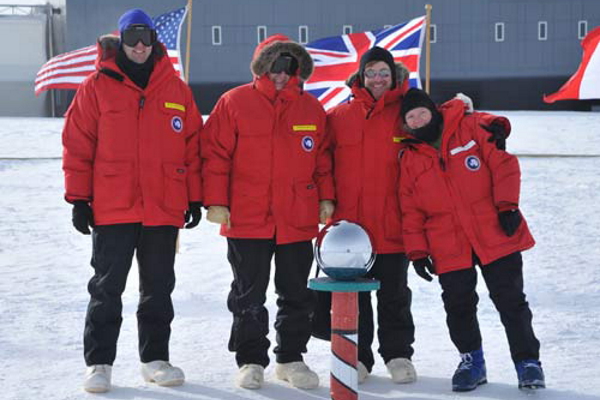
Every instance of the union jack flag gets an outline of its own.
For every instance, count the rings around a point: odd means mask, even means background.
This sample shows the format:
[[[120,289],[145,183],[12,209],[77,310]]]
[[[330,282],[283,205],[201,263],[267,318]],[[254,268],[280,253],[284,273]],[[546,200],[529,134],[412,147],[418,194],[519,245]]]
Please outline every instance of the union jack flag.
[[[36,97],[43,91],[51,89],[76,89],[83,80],[95,71],[95,61],[97,57],[97,49],[96,44],[55,56],[46,62],[38,72],[35,81],[35,91]],[[153,18],[159,41],[166,45],[169,58],[178,74],[183,78],[183,70],[180,55],[180,40],[181,28],[187,12],[187,7],[183,7]],[[119,35],[118,31],[112,33]]]
[[[351,93],[350,88],[344,83],[350,76],[359,69],[360,58],[363,53],[374,46],[378,46],[390,51],[396,62],[402,62],[410,72],[409,79],[411,87],[421,87],[419,72],[419,63],[425,26],[425,15],[401,24],[395,25],[388,28],[321,39],[307,44],[306,49],[312,57],[315,65],[313,76],[304,84],[305,89],[316,97],[327,110],[348,99]]]

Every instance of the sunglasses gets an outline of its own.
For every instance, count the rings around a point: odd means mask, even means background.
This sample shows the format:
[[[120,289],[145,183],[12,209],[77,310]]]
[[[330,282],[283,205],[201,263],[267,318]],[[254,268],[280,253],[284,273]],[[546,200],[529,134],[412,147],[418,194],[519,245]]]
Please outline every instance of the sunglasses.
[[[128,28],[122,32],[122,42],[128,46],[133,47],[137,45],[137,43],[141,41],[145,46],[151,46],[156,43],[157,37],[156,31],[144,25],[138,26],[133,25]]]
[[[391,75],[391,71],[388,69],[383,69],[378,71],[371,69],[367,69],[369,70],[365,70],[364,75],[367,78],[372,79],[379,75],[379,77],[384,78],[389,78]]]
[[[276,74],[283,72],[290,76],[294,75],[298,69],[298,62],[294,57],[290,55],[282,54],[275,60],[271,66],[270,71],[271,73]]]

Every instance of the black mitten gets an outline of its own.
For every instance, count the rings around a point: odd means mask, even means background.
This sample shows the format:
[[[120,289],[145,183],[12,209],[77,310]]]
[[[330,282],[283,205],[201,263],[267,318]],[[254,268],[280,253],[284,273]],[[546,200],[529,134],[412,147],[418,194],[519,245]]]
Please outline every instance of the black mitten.
[[[196,227],[199,223],[201,219],[202,215],[201,208],[203,203],[199,202],[190,202],[188,210],[185,213],[185,222],[187,223],[185,226],[186,229],[190,229]]]
[[[73,202],[72,217],[72,222],[75,229],[83,234],[89,235],[91,233],[89,227],[94,227],[94,219],[93,212],[88,202],[83,200],[78,200]]]
[[[506,150],[506,142],[507,134],[504,125],[499,122],[495,121],[488,126],[481,124],[480,125],[483,129],[490,133],[490,138],[488,138],[488,142],[495,142],[496,147],[500,150]]]
[[[513,235],[516,231],[520,225],[522,221],[522,217],[518,208],[513,210],[504,211],[498,213],[499,222],[503,230],[509,237]]]
[[[433,265],[429,257],[425,257],[413,261],[413,266],[417,274],[422,278],[428,281],[432,281],[433,277],[429,274],[434,274],[435,270]]]

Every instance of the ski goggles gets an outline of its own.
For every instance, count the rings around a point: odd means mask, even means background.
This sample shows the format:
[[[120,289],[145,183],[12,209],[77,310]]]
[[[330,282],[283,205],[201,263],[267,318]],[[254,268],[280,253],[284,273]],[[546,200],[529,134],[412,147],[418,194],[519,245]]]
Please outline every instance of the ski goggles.
[[[272,64],[270,70],[271,73],[276,74],[283,72],[290,76],[295,75],[298,69],[298,62],[295,57],[288,53],[282,53]]]
[[[391,71],[388,69],[383,69],[378,71],[371,69],[367,69],[369,70],[365,70],[364,75],[367,78],[372,79],[379,75],[379,77],[384,78],[389,78],[391,75]]]
[[[157,35],[155,30],[150,28],[145,25],[132,25],[123,31],[121,35],[122,42],[128,46],[133,47],[137,45],[140,41],[146,46],[151,46],[155,43],[157,39]]]

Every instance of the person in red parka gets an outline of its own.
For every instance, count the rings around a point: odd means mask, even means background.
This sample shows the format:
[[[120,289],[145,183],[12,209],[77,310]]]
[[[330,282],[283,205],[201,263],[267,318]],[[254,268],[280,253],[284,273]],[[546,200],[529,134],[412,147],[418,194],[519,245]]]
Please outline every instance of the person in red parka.
[[[470,391],[487,381],[481,334],[476,315],[478,299],[476,290],[477,274],[474,266],[478,265],[505,329],[520,388],[540,388],[545,386],[539,355],[539,344],[532,327],[532,314],[523,291],[522,252],[534,246],[534,240],[519,209],[520,181],[520,170],[517,158],[488,141],[489,134],[482,126],[486,116],[481,113],[465,114],[465,106],[461,101],[453,100],[438,108],[424,91],[412,88],[403,99],[401,114],[407,130],[415,137],[404,141],[406,147],[401,156],[399,195],[403,218],[403,234],[407,253],[419,275],[425,279],[433,280],[429,273],[438,274],[451,339],[460,353],[462,359],[452,378],[453,391]]]
[[[237,386],[252,389],[260,388],[264,379],[264,369],[269,364],[268,315],[264,306],[270,275],[271,258],[275,259],[275,282],[278,310],[275,323],[277,345],[274,349],[276,357],[276,376],[298,388],[309,389],[318,387],[318,376],[306,366],[302,357],[310,336],[310,319],[314,305],[314,294],[306,286],[313,259],[312,239],[317,235],[320,219],[323,223],[333,212],[334,191],[328,140],[325,129],[325,113],[317,99],[302,90],[301,85],[312,73],[313,65],[312,59],[303,47],[280,34],[268,38],[257,47],[251,65],[254,78],[252,82],[233,89],[223,94],[210,115],[202,139],[204,203],[208,208],[207,220],[221,225],[221,234],[227,237],[228,257],[234,277],[227,305],[234,317],[229,342],[229,350],[235,353],[239,369],[236,379]]]
[[[405,134],[402,130],[398,111],[403,95],[408,89],[408,70],[400,63],[396,64],[390,51],[374,46],[361,56],[359,68],[346,82],[352,91],[352,98],[329,111],[327,115],[327,127],[331,137],[334,161],[334,172],[337,200],[334,218],[357,222],[369,232],[377,258],[367,277],[378,279],[382,286],[377,292],[377,316],[379,351],[394,383],[409,383],[416,381],[416,373],[411,360],[415,329],[411,312],[411,292],[407,285],[408,261],[404,253],[404,245],[402,240],[401,219],[396,190],[399,170],[398,156]],[[374,337],[373,311],[370,292],[360,292],[359,297],[358,382],[363,383],[374,366],[374,357],[371,348]],[[319,293],[319,301],[314,324],[316,337],[329,338],[330,293]],[[324,334],[319,336],[319,325],[323,325]]]
[[[82,234],[89,234],[92,226],[93,254],[91,263],[95,272],[88,285],[91,297],[87,312],[84,333],[84,354],[87,367],[84,389],[90,392],[104,392],[110,389],[111,374],[122,317],[121,297],[135,252],[138,262],[140,279],[140,297],[137,313],[139,336],[139,350],[144,380],[164,386],[181,385],[184,380],[183,372],[169,363],[169,340],[174,313],[171,296],[175,284],[174,261],[178,230],[187,221],[186,228],[192,228],[200,222],[202,197],[200,168],[199,137],[202,121],[189,88],[177,75],[162,43],[158,42],[152,19],[143,10],[133,9],[123,14],[119,21],[120,37],[109,35],[99,39],[96,71],[81,84],[66,115],[63,133],[63,166],[66,190],[65,199],[73,205],[73,224]]]

